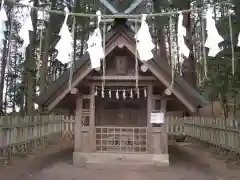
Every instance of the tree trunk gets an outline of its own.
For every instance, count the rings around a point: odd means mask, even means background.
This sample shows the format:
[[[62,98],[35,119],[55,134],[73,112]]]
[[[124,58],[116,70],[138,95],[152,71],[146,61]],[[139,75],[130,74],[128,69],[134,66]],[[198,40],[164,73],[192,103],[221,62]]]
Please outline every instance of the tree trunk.
[[[162,58],[167,60],[168,58],[167,53],[167,49],[165,39],[164,27],[160,27],[162,28],[159,28],[157,35],[158,39],[158,44],[160,48],[159,52],[161,57],[162,57]]]
[[[6,47],[7,45],[6,41],[7,42],[6,40],[4,43],[4,46],[2,54],[2,60],[0,72],[1,77],[0,78],[0,114],[4,113],[3,112],[3,99],[4,91],[3,91],[4,89],[5,75],[7,60],[7,50],[8,48]]]
[[[182,66],[182,73],[183,77],[192,87],[196,87],[196,62],[194,58],[193,50],[192,29],[192,25],[191,20],[190,13],[184,13],[183,16],[183,25],[186,27],[187,35],[185,39],[185,42],[190,51],[190,53],[189,57],[184,59]],[[190,5],[191,1],[190,0],[188,1],[183,1],[184,4],[183,9],[190,9]]]
[[[156,16],[155,19],[156,19],[156,23],[155,23],[156,25],[157,35],[156,39],[157,37],[157,42],[159,47],[159,51],[158,53],[162,58],[166,60],[166,62],[168,61],[167,50],[165,39],[165,34],[164,30],[165,26],[163,25],[166,25],[162,22],[166,22],[166,17],[162,17]],[[159,0],[154,0],[153,3],[154,8],[154,12],[159,12],[160,8]]]
[[[33,10],[31,13],[32,20],[33,26],[33,30],[34,31],[30,32],[30,43],[26,51],[26,58],[24,66],[24,78],[23,82],[25,98],[25,115],[29,115],[33,114],[34,110],[34,104],[36,93],[36,60],[35,55],[36,41],[37,21],[37,12]],[[34,6],[38,6],[38,0],[35,0],[34,2]]]
[[[40,70],[40,93],[43,93],[45,90],[47,84],[46,80],[47,81],[48,67],[49,52],[50,44],[50,38],[52,34],[52,30],[53,22],[52,16],[50,13],[50,17],[45,29],[46,29],[45,37],[44,39],[43,52],[43,56],[41,56],[42,60]],[[56,4],[56,0],[53,0],[51,4],[52,7],[50,8],[52,9],[54,8]]]
[[[8,28],[8,33],[7,31],[8,36],[7,38],[9,39],[8,44],[6,40],[4,43],[4,45],[2,53],[2,60],[0,72],[1,77],[0,78],[0,114],[4,113],[3,112],[3,103],[4,89],[5,77],[6,73],[4,72],[6,72],[6,68],[8,55],[8,51],[10,47],[9,41],[10,42],[12,37],[10,37],[11,33],[10,33],[12,29],[12,25],[13,21],[12,20],[11,12],[10,10],[8,19],[7,23],[9,27]]]

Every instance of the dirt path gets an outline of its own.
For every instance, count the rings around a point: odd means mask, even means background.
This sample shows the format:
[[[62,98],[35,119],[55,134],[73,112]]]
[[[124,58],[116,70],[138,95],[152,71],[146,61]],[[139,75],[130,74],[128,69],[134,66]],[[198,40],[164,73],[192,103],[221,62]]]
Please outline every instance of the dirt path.
[[[7,180],[74,180],[142,180],[193,180],[236,180],[233,178],[221,179],[218,173],[212,170],[210,165],[201,161],[198,161],[199,157],[194,157],[186,151],[181,150],[181,148],[171,147],[170,150],[170,161],[171,163],[170,167],[165,168],[161,168],[146,166],[140,166],[136,167],[130,166],[117,166],[113,167],[109,166],[100,166],[96,165],[94,166],[81,168],[72,166],[72,148],[68,149],[50,156],[45,160],[41,164],[36,162],[35,166],[28,162],[21,165],[25,167],[25,172],[19,173],[16,168],[12,168],[12,170],[4,173],[11,173],[11,176],[1,176],[5,174],[0,174],[0,179]],[[240,178],[236,178],[239,180]]]

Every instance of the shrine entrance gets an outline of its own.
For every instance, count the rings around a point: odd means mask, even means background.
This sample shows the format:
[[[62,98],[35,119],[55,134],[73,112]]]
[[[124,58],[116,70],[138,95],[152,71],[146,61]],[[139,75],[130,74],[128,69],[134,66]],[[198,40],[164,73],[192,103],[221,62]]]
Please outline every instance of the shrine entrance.
[[[133,153],[147,153],[147,98],[142,97],[135,99],[119,99],[119,100],[115,98],[111,99],[103,99],[96,96],[96,123],[96,152],[110,152]]]

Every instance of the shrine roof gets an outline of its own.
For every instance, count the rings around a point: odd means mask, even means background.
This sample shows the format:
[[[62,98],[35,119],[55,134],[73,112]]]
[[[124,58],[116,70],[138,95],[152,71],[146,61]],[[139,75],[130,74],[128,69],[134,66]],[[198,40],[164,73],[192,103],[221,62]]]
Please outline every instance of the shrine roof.
[[[175,80],[172,93],[181,101],[184,101],[180,97],[184,97],[185,104],[183,103],[189,110],[193,112],[197,110],[198,108],[203,107],[209,103],[197,90],[189,85],[180,75],[176,74]],[[45,106],[48,107],[53,101],[57,99],[60,95],[57,95],[58,92],[65,93],[61,95],[62,99],[69,93],[68,88],[68,82],[70,73],[70,69],[66,70],[60,77],[47,88],[46,91],[36,98],[36,103],[41,106]],[[156,56],[147,62],[149,70],[153,72],[157,79],[162,82],[167,87],[171,82],[172,71],[170,66],[168,65],[167,61],[158,56]],[[135,45],[134,32],[129,26],[124,23],[119,23],[115,25],[111,29],[106,35],[106,46],[110,43],[113,38],[117,36],[124,36],[127,40],[132,42],[133,46]],[[79,60],[75,62],[73,72],[73,80],[87,67],[91,67],[90,59],[88,52],[85,52],[83,56]]]

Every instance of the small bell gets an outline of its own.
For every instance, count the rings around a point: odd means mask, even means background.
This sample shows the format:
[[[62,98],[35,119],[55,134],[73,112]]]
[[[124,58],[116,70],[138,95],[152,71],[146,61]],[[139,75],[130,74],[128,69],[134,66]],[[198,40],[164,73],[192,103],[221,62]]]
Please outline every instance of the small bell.
[[[116,99],[119,99],[119,93],[117,89],[116,94]]]

